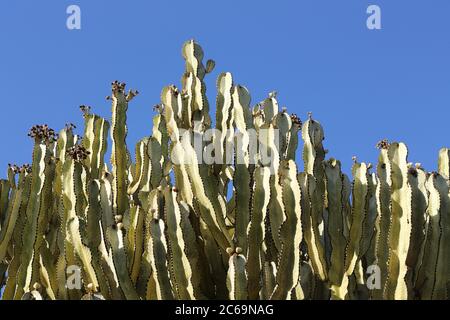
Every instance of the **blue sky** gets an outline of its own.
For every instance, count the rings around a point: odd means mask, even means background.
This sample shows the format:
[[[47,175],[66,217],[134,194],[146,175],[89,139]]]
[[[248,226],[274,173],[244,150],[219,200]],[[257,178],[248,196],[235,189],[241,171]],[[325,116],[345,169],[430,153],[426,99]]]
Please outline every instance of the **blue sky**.
[[[0,73],[1,107],[0,175],[5,176],[8,162],[21,163],[30,161],[32,142],[26,135],[32,124],[45,123],[58,130],[67,122],[78,124],[81,133],[82,116],[77,107],[82,104],[91,105],[96,113],[109,117],[110,105],[104,98],[110,93],[110,82],[116,79],[127,82],[129,87],[138,89],[141,93],[130,105],[128,142],[134,154],[134,142],[151,131],[152,106],[158,102],[162,86],[179,83],[183,69],[181,46],[186,39],[194,38],[203,46],[206,57],[216,60],[216,68],[207,81],[210,104],[215,102],[215,79],[221,71],[233,72],[235,82],[249,87],[254,104],[265,98],[270,91],[277,90],[280,104],[305,119],[308,111],[323,124],[329,156],[340,159],[348,173],[353,154],[361,161],[376,162],[378,152],[374,146],[382,138],[404,142],[409,146],[411,162],[420,162],[429,170],[436,170],[439,147],[449,146],[450,88],[450,1],[446,0],[407,0],[382,0],[240,1],[168,1],[58,0],[36,1],[15,0],[0,2]],[[366,9],[371,4],[379,5],[382,13],[382,30],[368,30],[366,26]],[[81,30],[67,30],[66,25],[66,9],[71,3],[81,7]]]

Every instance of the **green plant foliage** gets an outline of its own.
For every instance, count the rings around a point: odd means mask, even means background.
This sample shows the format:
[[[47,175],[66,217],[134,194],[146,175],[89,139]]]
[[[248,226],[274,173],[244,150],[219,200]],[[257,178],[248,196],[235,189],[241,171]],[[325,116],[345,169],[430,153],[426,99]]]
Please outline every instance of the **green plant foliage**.
[[[438,154],[438,172],[428,172],[418,164],[407,163],[408,149],[403,143],[380,141],[377,146],[380,150],[377,167],[353,159],[352,180],[341,171],[341,161],[326,156],[323,126],[309,114],[304,124],[295,114],[289,115],[285,108],[279,108],[276,91],[252,108],[249,90],[235,84],[231,73],[220,73],[217,82],[215,130],[211,135],[212,124],[204,79],[216,66],[212,59],[203,64],[203,49],[192,39],[184,44],[182,54],[186,63],[181,90],[170,84],[161,91],[161,104],[156,105],[151,135],[138,141],[132,158],[127,146],[127,108],[138,91],[126,90],[126,85],[116,81],[112,83],[112,121],[91,113],[90,107],[81,106],[84,119],[83,139],[74,133],[75,125],[69,124],[57,134],[46,125],[34,126],[28,135],[34,140],[31,165],[9,165],[6,179],[0,180],[0,286],[5,300],[78,299],[88,300],[125,299],[450,299],[450,151],[444,147]],[[302,139],[304,172],[299,171],[295,153]],[[112,149],[110,164],[105,161],[109,135]],[[206,153],[218,161],[211,163],[202,158]],[[211,154],[207,140],[217,147]],[[261,143],[254,149],[251,142],[255,139]]]

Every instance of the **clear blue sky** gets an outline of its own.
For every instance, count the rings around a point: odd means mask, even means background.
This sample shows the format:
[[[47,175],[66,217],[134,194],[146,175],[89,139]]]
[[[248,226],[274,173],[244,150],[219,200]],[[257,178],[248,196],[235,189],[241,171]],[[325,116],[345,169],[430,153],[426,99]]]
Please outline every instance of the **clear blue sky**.
[[[109,117],[110,105],[104,98],[110,91],[110,81],[118,79],[141,92],[129,108],[129,142],[133,153],[135,142],[151,131],[152,106],[159,102],[160,89],[167,84],[179,84],[183,68],[181,45],[187,39],[194,38],[204,47],[205,57],[216,60],[216,69],[208,78],[208,96],[212,105],[215,101],[215,79],[221,71],[232,71],[236,83],[247,86],[252,94],[252,103],[257,103],[273,90],[277,90],[280,104],[304,119],[309,110],[325,127],[325,145],[330,151],[329,155],[340,159],[348,173],[353,154],[361,161],[376,162],[378,152],[374,146],[382,138],[406,142],[409,147],[411,162],[420,162],[429,170],[436,169],[438,148],[450,145],[449,130],[450,108],[450,0],[395,0],[225,1],[167,1],[57,0],[35,1],[14,0],[0,2],[0,106],[1,110],[0,141],[0,176],[5,176],[8,162],[22,163],[30,161],[32,141],[26,135],[32,124],[47,123],[56,129],[62,128],[66,122],[77,123],[81,132],[82,117],[77,107],[82,104],[91,105],[96,113]],[[371,31],[366,28],[366,10],[369,4],[380,5],[382,12],[382,30]],[[82,30],[66,29],[66,7],[75,3],[81,7]]]

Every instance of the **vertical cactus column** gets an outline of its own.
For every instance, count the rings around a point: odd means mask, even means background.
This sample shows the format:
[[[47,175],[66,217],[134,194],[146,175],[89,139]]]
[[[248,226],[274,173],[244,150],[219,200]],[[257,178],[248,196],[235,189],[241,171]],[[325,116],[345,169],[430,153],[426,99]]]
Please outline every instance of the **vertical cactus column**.
[[[418,289],[419,298],[428,300],[431,299],[449,299],[448,292],[450,278],[448,249],[446,245],[449,234],[449,227],[450,204],[448,180],[438,173],[432,173],[428,178],[426,183],[429,194],[429,204],[427,210],[429,221],[423,251],[422,262],[418,271],[416,287]],[[440,157],[444,156],[441,152]],[[441,157],[440,161],[444,160]]]
[[[291,291],[297,284],[299,278],[300,266],[300,245],[302,238],[302,228],[300,214],[301,190],[297,178],[297,168],[292,159],[282,163],[281,170],[282,195],[286,219],[283,223],[280,230],[281,246],[279,263],[277,267],[276,286],[271,299],[290,299]]]
[[[54,162],[51,160],[53,147],[56,137],[54,130],[45,125],[36,125],[30,131],[29,136],[34,139],[32,174],[30,197],[27,204],[25,224],[22,233],[21,265],[18,271],[17,278],[17,287],[14,298],[18,298],[23,294],[32,290],[34,284],[39,282],[39,251],[42,244],[45,227],[44,222],[50,205],[49,198],[51,194],[51,190],[54,168]]]
[[[202,114],[204,129],[208,129],[210,127],[211,123],[209,112],[209,105],[206,96],[206,87],[203,80],[206,73],[211,72],[214,67],[214,63],[212,60],[208,60],[206,69],[202,62],[204,54],[200,45],[193,40],[185,42],[182,49],[182,54],[185,61],[185,72],[182,79],[183,86],[182,95],[183,100],[182,117],[182,127],[187,128],[192,127],[192,123],[194,112],[198,110]]]
[[[418,271],[422,262],[424,245],[427,227],[427,209],[429,204],[428,199],[428,191],[426,186],[427,176],[426,172],[420,166],[420,164],[413,165],[411,164],[408,169],[408,182],[411,187],[412,197],[412,205],[411,222],[412,226],[410,242],[406,263],[408,268],[407,275],[408,297],[413,299],[418,291],[417,282]]]
[[[376,299],[383,299],[384,284],[385,284],[388,272],[387,266],[389,252],[388,245],[388,236],[390,228],[391,215],[390,202],[390,198],[392,182],[391,177],[391,164],[388,155],[389,144],[387,140],[382,140],[376,145],[380,150],[377,167],[378,184],[376,189],[377,209],[378,212],[375,224],[376,232],[375,241],[376,264],[380,269],[381,274],[380,276],[381,288],[375,289],[372,293],[372,297]]]
[[[64,226],[67,231],[66,237],[73,249],[76,255],[82,263],[86,271],[87,278],[86,285],[90,283],[96,288],[98,288],[98,281],[96,273],[92,264],[93,258],[91,251],[88,246],[84,244],[82,239],[86,237],[86,226],[85,211],[87,204],[87,200],[85,196],[86,185],[83,182],[82,176],[85,174],[85,168],[82,163],[87,157],[87,151],[81,145],[77,144],[67,150],[68,156],[64,164],[62,173],[63,181],[63,202],[65,214]]]
[[[100,179],[105,166],[104,157],[107,150],[107,140],[109,128],[110,126],[108,121],[97,115],[90,113],[90,107],[84,106],[80,106],[85,121],[83,138],[82,143],[83,147],[89,152],[86,162],[89,173],[91,179]]]
[[[388,275],[385,288],[385,294],[387,299],[407,299],[408,293],[405,278],[407,270],[406,261],[410,241],[411,229],[411,212],[412,194],[410,185],[408,184],[407,149],[403,143],[394,143],[389,146],[388,154],[391,165],[391,176],[392,180],[391,199],[391,225],[388,237],[389,244]]]
[[[342,285],[343,292],[347,291],[348,289],[350,278],[357,269],[359,261],[361,257],[361,246],[363,235],[364,222],[366,218],[367,212],[368,180],[367,165],[364,163],[358,163],[355,158],[352,170],[354,181],[352,191],[352,205],[351,220],[348,241],[345,250],[345,274]]]
[[[308,176],[308,182],[307,196],[311,205],[309,209],[304,212],[303,216],[304,234],[308,249],[308,253],[311,260],[315,275],[322,281],[327,280],[327,263],[325,255],[325,250],[323,242],[323,234],[319,231],[320,226],[323,222],[323,215],[325,191],[323,162],[325,155],[325,151],[322,144],[324,137],[322,125],[311,117],[303,124],[302,131],[302,136],[304,143],[303,156],[305,172]]]
[[[128,180],[128,170],[130,162],[126,141],[127,131],[127,124],[126,126],[128,103],[137,93],[137,91],[130,90],[127,94],[125,91],[126,83],[121,83],[116,81],[112,83],[112,124],[111,128],[112,148],[111,160],[113,179],[112,187],[113,197],[113,211],[114,215],[124,215],[127,211],[129,207],[129,202],[127,194]]]
[[[329,217],[328,224],[328,232],[330,236],[331,245],[333,249],[331,253],[331,261],[329,269],[329,277],[331,293],[333,299],[345,299],[346,291],[342,289],[341,285],[345,274],[345,259],[347,238],[345,235],[345,227],[347,215],[344,203],[346,200],[344,197],[344,176],[341,170],[341,166],[340,162],[334,159],[331,159],[325,163],[325,173],[326,179]]]
[[[270,197],[270,170],[268,167],[258,166],[255,170],[255,188],[251,210],[251,219],[248,231],[247,269],[248,273],[248,295],[249,299],[258,299],[261,288],[260,283],[262,282],[263,274],[263,262],[264,260],[262,247],[265,236],[265,226],[264,224],[267,212],[268,205]]]
[[[5,300],[10,300],[14,298],[16,290],[16,284],[18,277],[18,273],[21,263],[21,254],[23,246],[22,243],[22,234],[26,219],[26,213],[28,200],[30,196],[31,184],[31,167],[24,165],[19,168],[16,168],[15,171],[19,170],[19,176],[16,188],[17,190],[15,196],[16,198],[19,194],[20,190],[21,190],[20,204],[14,228],[13,233],[10,239],[10,243],[7,242],[8,233],[10,230],[10,226],[2,228],[2,240],[0,246],[0,256],[2,261],[7,254],[8,246],[14,246],[13,256],[7,270],[8,274],[6,281],[6,283],[2,297]],[[11,216],[9,226],[14,218],[14,212],[11,212]],[[22,288],[18,287],[17,290],[22,292]]]

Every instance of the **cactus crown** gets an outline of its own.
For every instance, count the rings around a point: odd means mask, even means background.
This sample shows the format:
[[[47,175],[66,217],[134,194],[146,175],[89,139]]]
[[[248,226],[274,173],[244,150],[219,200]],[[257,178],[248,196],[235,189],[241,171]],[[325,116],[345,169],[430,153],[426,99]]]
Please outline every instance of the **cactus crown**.
[[[85,147],[79,144],[76,144],[68,149],[66,152],[74,161],[79,162],[83,161],[87,159],[90,153]]]
[[[302,124],[302,123],[301,119],[297,116],[298,115],[294,113],[290,115],[292,122],[296,125],[301,128]]]
[[[386,139],[384,139],[377,142],[376,147],[377,148],[381,150],[381,149],[385,149],[387,150],[389,148],[390,144],[388,140]]]
[[[58,136],[53,129],[49,128],[47,124],[43,124],[45,125],[36,125],[31,128],[28,134],[28,136],[40,142],[51,143],[57,140]]]

